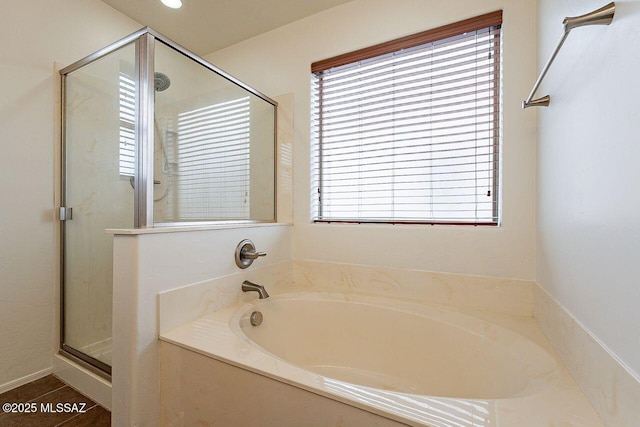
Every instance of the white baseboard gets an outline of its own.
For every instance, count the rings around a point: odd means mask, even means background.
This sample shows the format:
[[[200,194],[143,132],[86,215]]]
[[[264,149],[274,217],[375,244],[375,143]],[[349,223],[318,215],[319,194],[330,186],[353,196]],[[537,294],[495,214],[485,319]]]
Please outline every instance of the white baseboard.
[[[17,379],[4,384],[0,385],[0,394],[8,391],[23,385],[39,379],[51,374],[53,369],[52,367],[45,369]]]
[[[87,396],[107,409],[111,411],[112,403],[112,387],[110,382],[88,370],[76,364],[72,361],[62,356],[55,354],[54,359],[53,374],[69,385]]]

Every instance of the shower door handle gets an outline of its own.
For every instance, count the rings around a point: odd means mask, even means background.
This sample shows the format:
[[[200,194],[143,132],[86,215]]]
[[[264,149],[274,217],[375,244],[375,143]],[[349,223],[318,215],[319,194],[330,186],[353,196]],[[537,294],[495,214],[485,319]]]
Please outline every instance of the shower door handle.
[[[72,212],[72,208],[63,207],[59,207],[59,215],[60,221],[66,221],[71,220],[73,219]]]

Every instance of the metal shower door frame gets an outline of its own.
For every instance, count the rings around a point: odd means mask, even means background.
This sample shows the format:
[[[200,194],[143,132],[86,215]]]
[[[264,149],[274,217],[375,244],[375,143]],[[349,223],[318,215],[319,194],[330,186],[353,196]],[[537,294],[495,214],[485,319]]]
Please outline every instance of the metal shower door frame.
[[[153,103],[155,45],[158,41],[182,54],[213,72],[274,106],[274,153],[277,153],[276,146],[277,102],[225,72],[176,43],[148,27],[144,27],[114,43],[60,70],[61,82],[61,205],[59,209],[60,233],[60,315],[59,353],[75,361],[95,373],[107,379],[111,379],[111,366],[81,352],[65,344],[65,242],[65,221],[72,219],[71,210],[67,205],[67,173],[66,158],[67,154],[65,96],[65,81],[68,74],[80,69],[130,44],[135,42],[135,67],[134,72],[136,83],[135,113],[136,117],[134,132],[135,136],[134,207],[134,228],[148,228],[154,226],[153,205],[153,191],[154,101]],[[277,168],[274,168],[274,218],[277,211],[276,189],[277,185]],[[266,221],[241,220],[243,221],[225,221],[231,223],[260,223]],[[177,227],[186,223],[172,223]],[[207,224],[199,221],[198,225]]]

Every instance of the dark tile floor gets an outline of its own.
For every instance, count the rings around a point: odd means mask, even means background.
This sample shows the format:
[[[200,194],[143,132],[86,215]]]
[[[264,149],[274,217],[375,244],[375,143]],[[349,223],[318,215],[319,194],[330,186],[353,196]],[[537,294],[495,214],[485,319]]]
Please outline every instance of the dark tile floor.
[[[110,412],[53,376],[53,374],[4,393],[0,395],[0,427],[21,427],[26,426],[49,427],[79,427],[83,426],[102,427],[111,427]]]

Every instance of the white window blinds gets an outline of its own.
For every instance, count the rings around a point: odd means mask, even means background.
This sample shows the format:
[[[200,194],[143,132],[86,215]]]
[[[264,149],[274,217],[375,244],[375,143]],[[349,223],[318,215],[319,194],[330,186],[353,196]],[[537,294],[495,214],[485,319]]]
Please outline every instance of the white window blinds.
[[[215,104],[178,114],[178,142],[177,149],[178,167],[177,180],[178,214],[180,219],[201,220],[224,219],[250,219],[250,133],[251,129],[250,112],[250,100],[248,96]]]
[[[220,102],[178,114],[177,123],[178,133],[168,129],[154,136],[160,139],[162,167],[171,197],[167,199],[166,216],[170,211],[173,220],[191,220],[250,219],[250,175],[251,101],[249,95],[239,98]],[[119,175],[133,177],[135,173],[135,81],[124,73],[119,74]],[[156,131],[161,131],[156,122]]]
[[[120,121],[119,132],[119,175],[133,177],[135,172],[135,132],[134,128],[135,114],[135,81],[124,73],[120,73],[119,78],[119,117]]]
[[[315,221],[406,223],[497,224],[499,217],[500,79],[500,44],[501,12],[483,16],[314,64],[312,70],[312,216]]]

